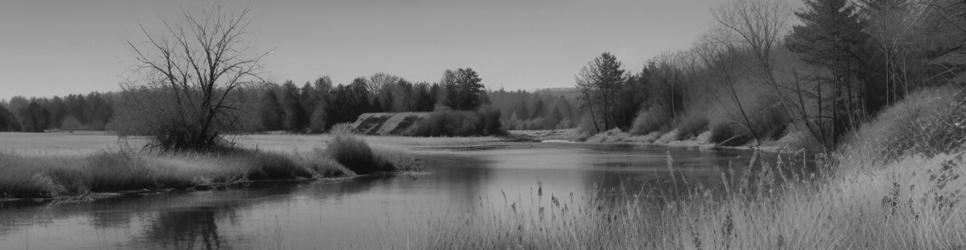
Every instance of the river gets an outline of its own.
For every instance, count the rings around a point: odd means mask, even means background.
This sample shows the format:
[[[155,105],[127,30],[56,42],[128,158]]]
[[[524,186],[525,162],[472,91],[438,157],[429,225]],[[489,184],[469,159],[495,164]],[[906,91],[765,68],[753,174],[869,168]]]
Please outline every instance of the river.
[[[579,202],[586,197],[620,200],[635,194],[658,196],[680,191],[671,181],[681,186],[703,186],[710,190],[722,190],[722,174],[730,174],[729,166],[740,172],[748,157],[745,151],[634,146],[551,143],[492,143],[473,146],[449,147],[423,147],[415,150],[425,170],[396,176],[368,177],[300,183],[264,183],[236,189],[170,193],[61,204],[6,204],[0,208],[0,249],[150,249],[167,248],[294,249],[381,248],[408,244],[446,227],[425,226],[433,224],[458,224],[468,218],[484,218],[512,210],[543,211],[542,197],[565,202]],[[672,159],[675,178],[671,178],[667,162]]]

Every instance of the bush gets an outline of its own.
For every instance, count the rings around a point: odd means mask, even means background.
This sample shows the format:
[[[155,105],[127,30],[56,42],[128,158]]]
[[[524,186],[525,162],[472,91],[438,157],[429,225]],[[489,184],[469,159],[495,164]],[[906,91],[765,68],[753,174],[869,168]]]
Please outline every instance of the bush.
[[[753,136],[746,126],[735,122],[723,122],[715,124],[711,127],[711,136],[710,141],[721,146],[737,146],[744,145],[753,140]]]
[[[244,150],[241,150],[235,153],[238,157],[242,157],[254,167],[248,171],[248,180],[283,180],[303,178],[312,178],[314,175],[311,170],[301,165],[290,157],[279,153]]]
[[[741,112],[733,102],[722,105],[717,105],[707,113],[710,114],[709,121],[711,129],[711,142],[726,146],[735,146],[744,145],[754,140],[755,136],[749,128],[749,121],[751,127],[761,140],[775,140],[779,139],[786,134],[787,126],[791,120],[775,98],[768,96],[755,96],[754,102],[748,102],[742,103],[745,109],[745,113],[748,117],[747,122]]]
[[[441,109],[433,112],[425,118],[415,123],[411,129],[406,134],[413,136],[480,136],[499,135],[503,133],[500,118],[500,111],[489,108],[483,108],[478,111],[458,111],[446,109]]]
[[[674,139],[685,139],[692,138],[697,136],[704,131],[708,130],[709,122],[708,118],[701,114],[697,112],[692,111],[681,117],[677,119],[677,125],[676,129],[678,130],[679,134],[679,138]]]
[[[637,135],[642,135],[666,129],[671,119],[670,115],[663,106],[654,106],[652,107],[641,111],[634,120],[631,130],[631,133]]]

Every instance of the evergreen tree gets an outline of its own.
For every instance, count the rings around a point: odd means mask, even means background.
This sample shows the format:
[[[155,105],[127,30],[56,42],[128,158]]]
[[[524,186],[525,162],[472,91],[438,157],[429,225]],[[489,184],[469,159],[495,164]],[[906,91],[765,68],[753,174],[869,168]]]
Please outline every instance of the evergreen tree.
[[[48,110],[50,114],[51,118],[51,128],[61,128],[61,122],[65,119],[67,112],[67,106],[60,97],[55,97],[49,101],[45,102],[42,106]]]
[[[20,131],[20,125],[13,113],[8,110],[4,105],[0,105],[0,132],[13,131]]]
[[[609,53],[603,53],[589,63],[577,76],[577,86],[581,92],[584,106],[588,111],[593,121],[594,129],[598,132],[609,129],[617,126],[614,116],[615,106],[617,104],[615,99],[625,82],[625,77],[621,62],[613,55]]]
[[[419,83],[414,86],[414,106],[413,111],[424,112],[432,111],[436,101],[435,95],[431,92],[431,88],[430,84],[423,82],[425,83]]]
[[[534,99],[537,99],[534,102],[533,108],[531,110],[530,119],[535,119],[540,118],[545,115],[544,114],[544,109],[545,109],[543,100],[537,95],[533,95]]]
[[[86,99],[83,95],[72,95],[74,94],[66,96],[68,97],[65,100],[67,107],[67,114],[64,116],[71,116],[75,118],[82,124],[86,124],[89,120],[84,109],[88,106]]]
[[[44,132],[45,128],[49,126],[50,119],[50,115],[48,111],[35,102],[31,102],[29,105],[20,110],[21,116],[23,119],[23,130],[27,132]]]
[[[323,76],[319,78],[314,82],[313,97],[315,100],[315,107],[311,110],[313,110],[309,117],[309,130],[313,133],[319,133],[323,132],[332,125],[330,121],[333,112],[332,105],[333,98],[331,92],[333,89],[331,78]]]
[[[830,78],[820,79],[819,90],[825,84],[831,85],[832,95],[831,105],[832,115],[832,139],[834,145],[837,139],[849,129],[857,127],[859,122],[868,112],[864,98],[869,97],[866,86],[858,83],[864,69],[863,61],[866,57],[865,47],[868,38],[867,34],[863,32],[865,25],[855,6],[850,4],[848,0],[807,0],[805,10],[795,13],[802,21],[801,25],[795,26],[786,44],[789,50],[802,54],[805,62],[826,68],[831,74]]]
[[[308,119],[305,113],[305,110],[299,99],[299,89],[290,81],[288,81],[282,85],[280,97],[281,108],[282,108],[284,114],[283,125],[284,129],[291,132],[302,132],[307,126]]]
[[[274,131],[283,129],[282,121],[284,116],[277,97],[275,91],[271,90],[265,91],[260,101],[261,102],[259,114],[263,130],[268,131]]]
[[[317,92],[314,88],[310,82],[307,82],[301,87],[299,97],[300,103],[303,108],[305,113],[305,117],[309,117],[313,114],[315,109],[318,105],[317,104]]]

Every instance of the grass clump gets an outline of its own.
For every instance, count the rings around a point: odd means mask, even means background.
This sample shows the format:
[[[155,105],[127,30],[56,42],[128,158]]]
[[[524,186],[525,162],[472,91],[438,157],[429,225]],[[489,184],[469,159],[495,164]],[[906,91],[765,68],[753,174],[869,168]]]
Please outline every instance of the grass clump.
[[[358,174],[368,174],[380,172],[391,172],[399,170],[393,163],[377,155],[367,142],[362,139],[351,134],[347,128],[333,128],[334,137],[328,146],[328,153],[335,161]]]
[[[9,197],[45,197],[51,195],[72,195],[87,192],[82,172],[71,166],[81,161],[79,157],[54,158],[21,156],[9,153],[0,153],[0,171],[4,172],[0,176],[0,198]]]

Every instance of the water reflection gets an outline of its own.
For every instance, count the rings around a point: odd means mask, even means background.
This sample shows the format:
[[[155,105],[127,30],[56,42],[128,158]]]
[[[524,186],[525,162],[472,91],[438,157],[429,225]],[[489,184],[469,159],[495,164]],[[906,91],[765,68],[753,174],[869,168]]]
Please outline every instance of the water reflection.
[[[218,226],[216,222],[216,218],[217,208],[209,207],[199,207],[188,210],[162,212],[155,218],[151,220],[144,233],[146,238],[150,239],[156,245],[164,248],[179,249],[219,249],[222,245],[222,240],[219,235]]]
[[[426,222],[451,219],[468,221],[466,226],[484,228],[493,224],[470,222],[468,218],[491,218],[518,212],[518,216],[538,216],[541,221],[554,202],[574,204],[574,202],[613,207],[618,206],[634,195],[657,198],[685,192],[698,185],[710,190],[722,190],[722,176],[730,177],[746,171],[747,153],[743,151],[674,149],[657,147],[565,145],[548,145],[519,143],[496,146],[463,148],[451,151],[437,149],[419,157],[428,167],[425,173],[408,174],[392,177],[368,177],[349,180],[288,184],[272,183],[239,189],[164,194],[141,197],[123,197],[86,203],[53,205],[21,205],[0,208],[0,249],[20,249],[29,243],[31,248],[54,249],[153,248],[200,249],[238,248],[249,249],[296,248],[372,248],[387,247],[377,239],[381,235],[425,229]],[[668,156],[673,159],[674,179],[667,165]]]

